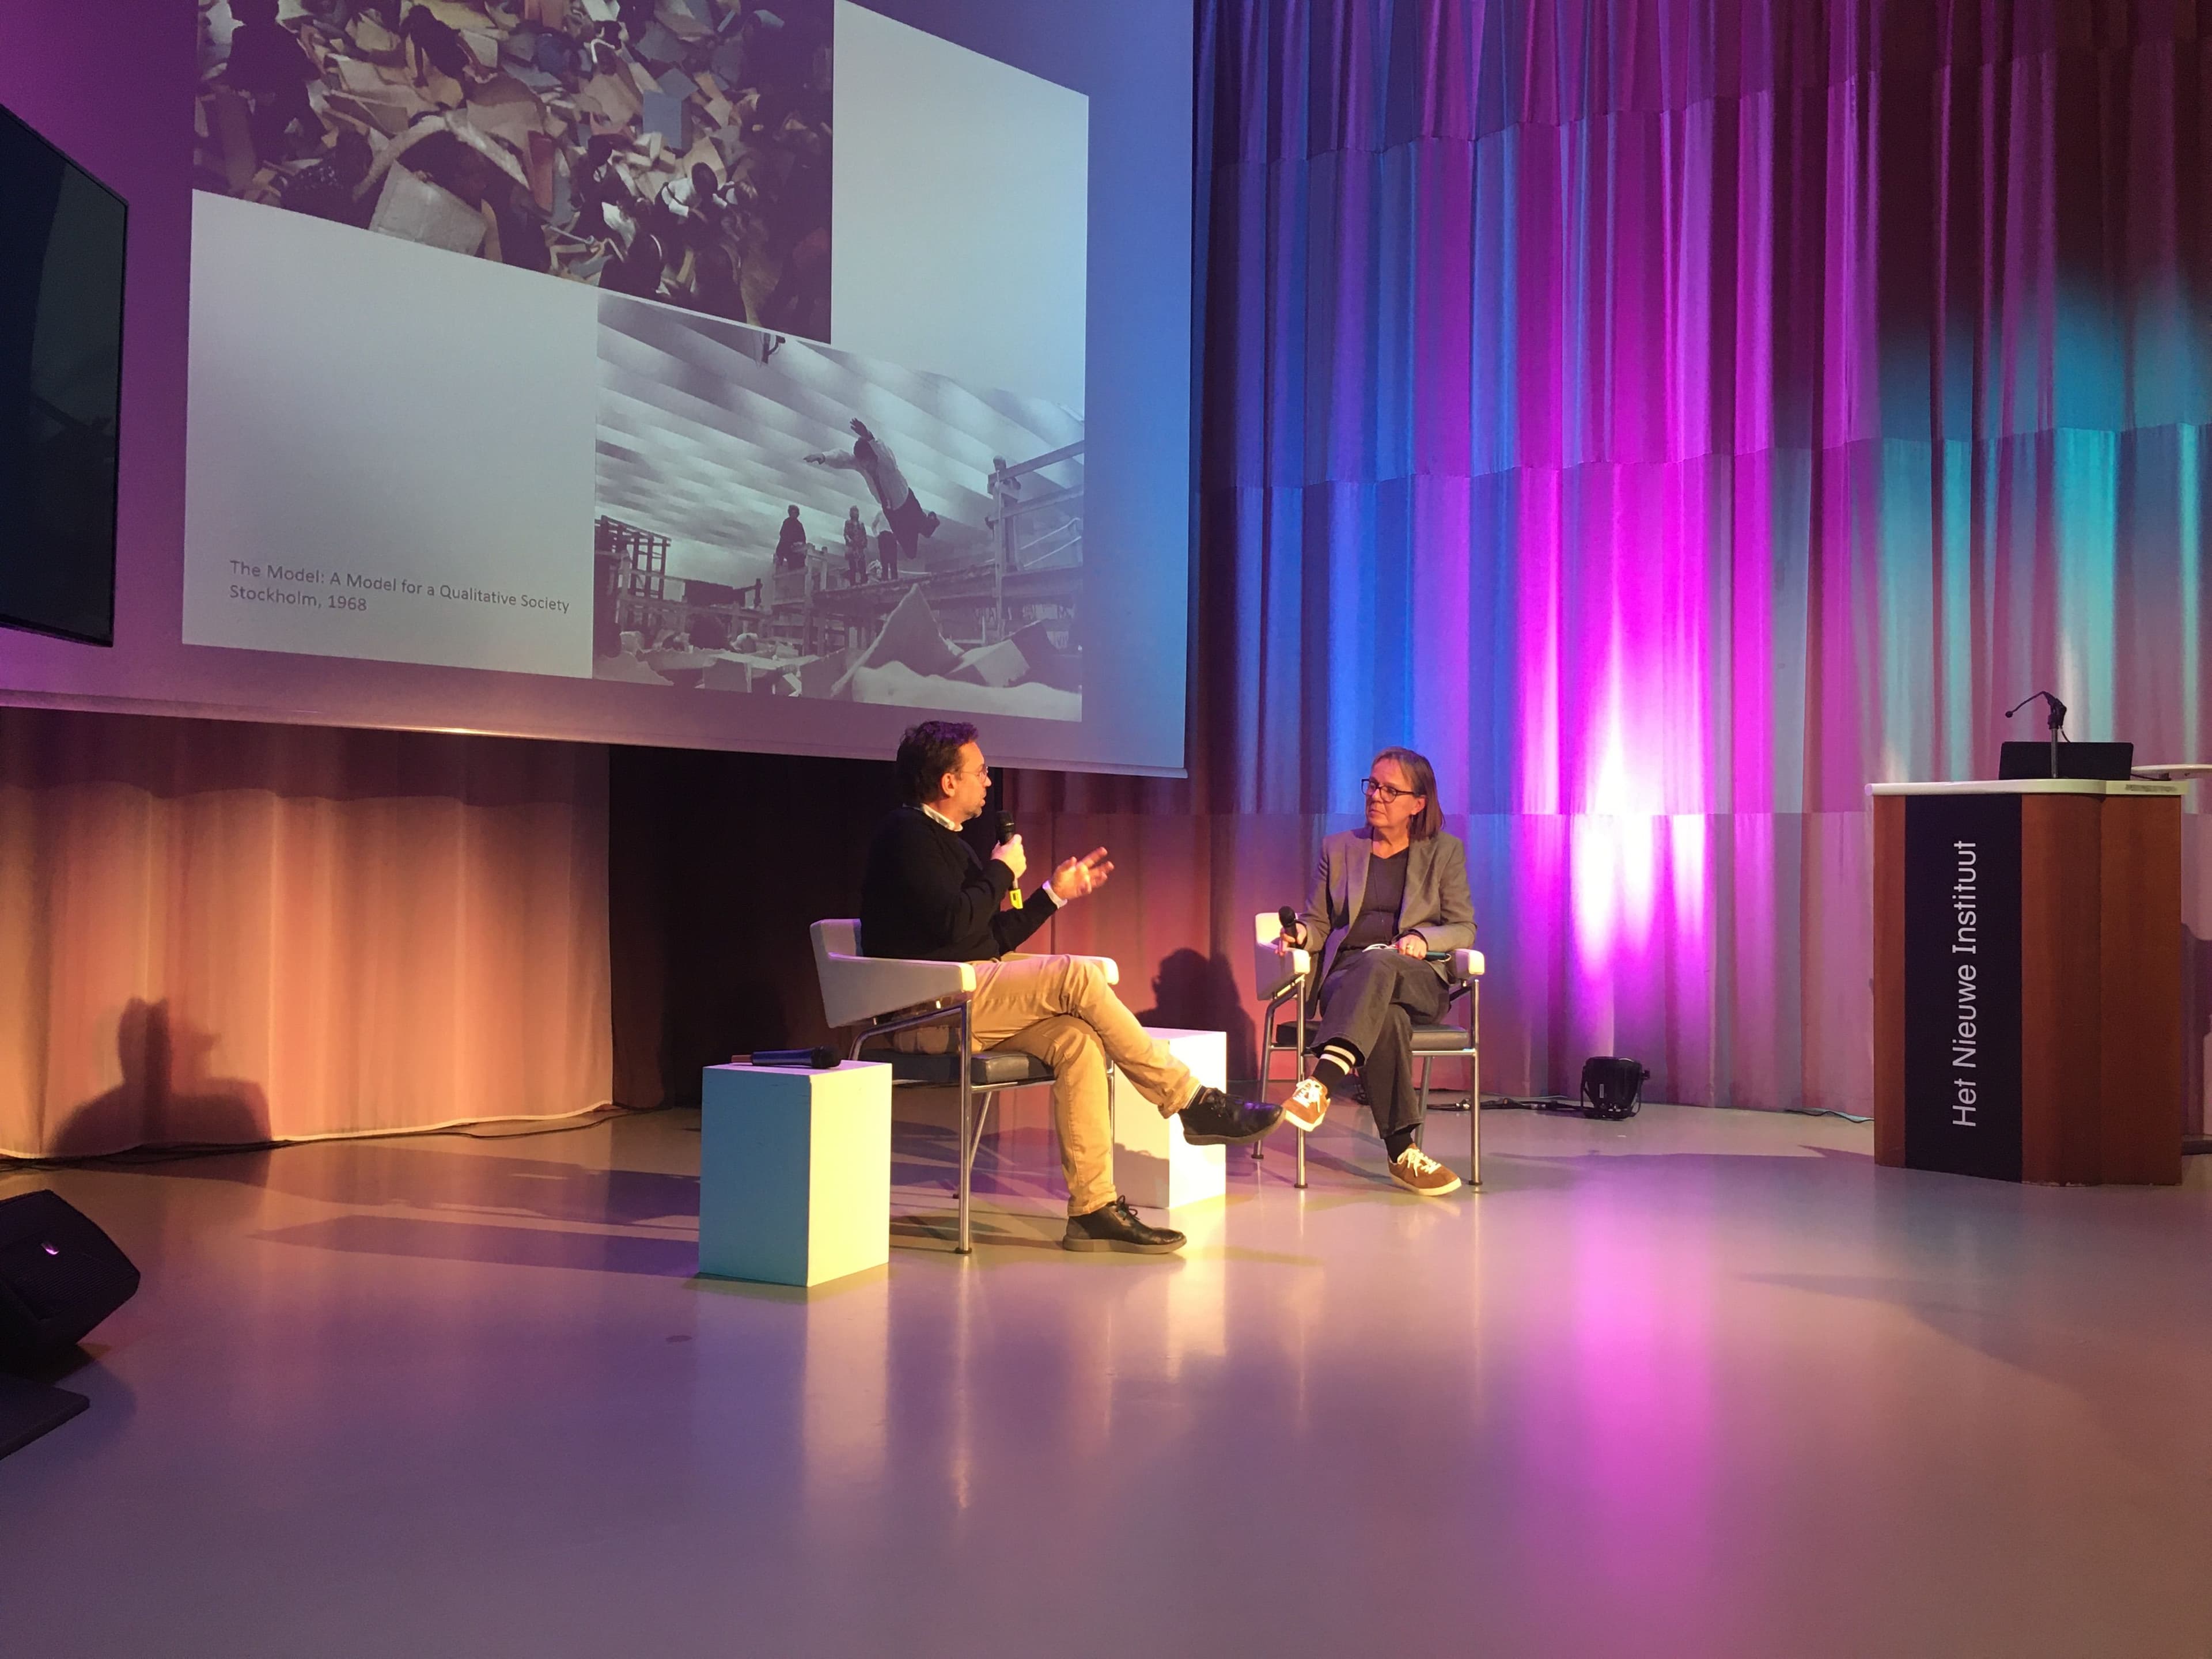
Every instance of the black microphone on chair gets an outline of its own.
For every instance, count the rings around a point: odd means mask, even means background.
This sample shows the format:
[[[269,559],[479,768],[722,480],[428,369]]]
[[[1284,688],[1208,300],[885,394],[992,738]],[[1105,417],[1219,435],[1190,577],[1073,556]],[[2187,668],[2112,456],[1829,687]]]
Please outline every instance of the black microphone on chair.
[[[754,1051],[750,1056],[733,1057],[757,1067],[833,1069],[840,1064],[839,1055],[830,1048],[823,1046],[810,1048]]]

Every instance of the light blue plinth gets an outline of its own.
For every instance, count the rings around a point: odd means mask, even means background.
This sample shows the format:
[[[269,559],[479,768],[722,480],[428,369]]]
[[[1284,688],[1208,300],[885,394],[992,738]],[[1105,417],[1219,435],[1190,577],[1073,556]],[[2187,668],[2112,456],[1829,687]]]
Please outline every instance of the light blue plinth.
[[[890,1068],[881,1063],[848,1062],[828,1071],[720,1066],[704,1069],[699,1266],[702,1275],[800,1286],[815,1285],[889,1261],[890,1146]]]

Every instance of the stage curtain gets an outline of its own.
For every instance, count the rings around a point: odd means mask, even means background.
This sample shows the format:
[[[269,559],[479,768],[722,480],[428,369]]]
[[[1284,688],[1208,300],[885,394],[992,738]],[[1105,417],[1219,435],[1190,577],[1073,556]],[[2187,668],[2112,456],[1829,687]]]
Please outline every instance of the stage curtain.
[[[155,1143],[257,1140],[580,1111],[608,1099],[611,1072],[605,750],[592,746],[0,708],[0,1151],[19,1155],[83,1155]]]
[[[1376,745],[1407,741],[1436,759],[1452,829],[1467,840],[1486,951],[1486,1086],[1570,1091],[1585,1054],[1632,1054],[1653,1067],[1652,1098],[1868,1111],[1871,1091],[1869,781],[1991,775],[2010,704],[2045,686],[2072,704],[2075,737],[2132,738],[2141,759],[2204,759],[2206,422],[2212,418],[2212,22],[2198,7],[2087,0],[1200,0],[1200,431],[1190,783],[1181,786],[1030,775],[1013,793],[1055,853],[1111,840],[1140,905],[1100,902],[1056,924],[1062,948],[1112,949],[1190,1009],[1250,1007],[1250,915],[1300,894],[1320,836],[1357,822],[1357,783]],[[2193,1091],[2212,1014],[2212,842],[2191,810],[2186,878]]]

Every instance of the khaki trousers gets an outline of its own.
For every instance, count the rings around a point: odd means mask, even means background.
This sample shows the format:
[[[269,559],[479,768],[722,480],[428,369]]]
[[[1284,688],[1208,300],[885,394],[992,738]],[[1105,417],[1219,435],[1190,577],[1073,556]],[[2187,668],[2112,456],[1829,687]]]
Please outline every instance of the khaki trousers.
[[[1105,1071],[1109,1060],[1136,1091],[1166,1117],[1188,1106],[1198,1088],[1192,1073],[1125,1008],[1094,959],[1063,956],[1014,956],[974,964],[978,985],[970,1006],[974,1037],[978,1048],[1011,1049],[1035,1055],[1054,1068],[1054,1114],[1073,1216],[1090,1213],[1116,1200]]]

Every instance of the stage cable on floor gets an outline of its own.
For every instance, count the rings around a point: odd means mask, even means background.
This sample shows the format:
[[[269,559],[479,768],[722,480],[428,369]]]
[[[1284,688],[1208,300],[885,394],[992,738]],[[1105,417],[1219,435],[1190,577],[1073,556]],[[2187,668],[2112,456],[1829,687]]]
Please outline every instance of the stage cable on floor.
[[[1558,1096],[1516,1097],[1501,1094],[1483,1096],[1482,1105],[1485,1110],[1517,1109],[1580,1115],[1583,1103],[1577,1099]],[[1856,1115],[1832,1109],[1785,1108],[1775,1109],[1786,1115],[1832,1118],[1856,1124],[1871,1123],[1871,1116]]]
[[[202,1158],[280,1151],[293,1147],[347,1142],[445,1136],[484,1140],[503,1140],[576,1133],[631,1117],[652,1115],[674,1109],[669,1104],[640,1108],[608,1101],[582,1112],[552,1119],[516,1118],[469,1120],[414,1128],[338,1133],[246,1143],[161,1143],[103,1154],[58,1158],[0,1153],[0,1174],[92,1169],[131,1169]],[[488,1127],[500,1123],[529,1126],[504,1129]]]

